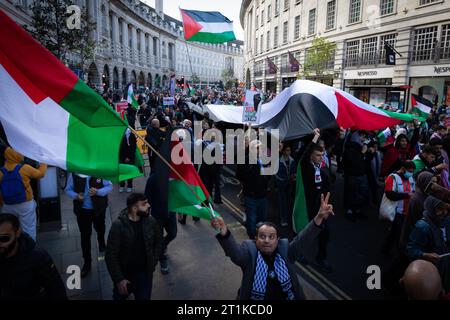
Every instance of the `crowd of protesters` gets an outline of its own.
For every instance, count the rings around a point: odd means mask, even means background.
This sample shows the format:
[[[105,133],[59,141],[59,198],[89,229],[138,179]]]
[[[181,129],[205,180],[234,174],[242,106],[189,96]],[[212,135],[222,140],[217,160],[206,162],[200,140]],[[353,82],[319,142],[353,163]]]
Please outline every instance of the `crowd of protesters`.
[[[300,239],[313,243],[317,247],[312,255],[299,249],[294,253],[300,261],[310,263],[324,273],[333,273],[333,267],[327,259],[327,250],[330,233],[327,219],[334,211],[328,200],[338,175],[342,174],[344,182],[344,214],[350,224],[367,219],[367,207],[371,205],[390,215],[379,215],[387,220],[388,228],[380,252],[393,262],[386,288],[412,297],[421,283],[431,277],[440,281],[438,293],[432,293],[436,298],[450,291],[450,257],[444,255],[450,252],[450,218],[449,167],[450,135],[445,121],[450,107],[433,109],[426,121],[407,123],[378,132],[345,130],[340,128],[312,131],[310,136],[298,140],[281,142],[279,146],[270,146],[272,152],[279,150],[279,171],[273,176],[264,175],[264,166],[258,158],[255,164],[245,163],[236,167],[236,177],[241,184],[242,203],[245,208],[245,226],[250,240],[256,239],[255,253],[261,253],[263,260],[254,260],[252,266],[274,270],[287,268],[273,249],[268,256],[264,254],[264,241],[274,249],[281,245],[263,237],[262,231],[273,233],[272,237],[278,237],[278,226],[267,223],[268,193],[273,185],[278,195],[279,220],[281,228],[289,228],[296,191],[298,166],[301,170],[309,224],[307,234],[313,235],[314,241],[301,232],[293,242],[295,247]],[[152,274],[159,261],[161,273],[168,274],[168,245],[177,235],[177,214],[170,212],[158,193],[156,177],[150,176],[144,194],[133,193],[133,180],[121,183],[119,191],[131,193],[127,201],[127,207],[113,225],[105,244],[104,217],[105,199],[111,190],[110,182],[95,178],[73,174],[65,192],[74,200],[74,208],[81,234],[84,261],[83,276],[90,272],[90,238],[93,224],[99,235],[98,241],[102,251],[106,251],[106,262],[114,284],[114,299],[126,299],[132,290],[137,300],[151,298]],[[169,90],[146,90],[137,95],[139,107],[136,111],[130,104],[125,115],[131,127],[146,130],[146,141],[153,147],[148,149],[149,166],[152,172],[158,170],[157,155],[153,150],[164,154],[162,147],[173,129],[183,128],[190,133],[192,143],[214,149],[217,143],[214,137],[193,136],[193,121],[202,121],[202,129],[226,129],[226,124],[213,122],[207,113],[200,114],[189,108],[187,101],[197,105],[215,104],[241,106],[246,92],[238,87],[225,91],[209,88],[186,91],[176,90],[173,106],[163,106],[163,98],[170,96]],[[22,250],[34,260],[42,259],[43,279],[40,273],[30,280],[29,290],[36,290],[36,285],[45,287],[47,296],[65,298],[50,258],[45,252],[35,253],[35,223],[30,221],[26,210],[21,214],[9,209],[6,202],[0,215],[0,274],[2,295],[17,296],[16,288],[10,287],[3,288],[14,268],[5,261]],[[42,165],[36,169],[20,163],[20,158],[7,149],[2,152],[6,157],[0,180],[15,174],[22,178],[25,186],[20,199],[15,199],[13,205],[33,200],[32,193],[26,184],[30,178],[40,178],[45,172],[46,166]],[[245,284],[243,298],[259,297],[269,290],[268,296],[281,299],[299,298],[301,294],[291,279],[272,278],[266,288],[253,287],[250,278]],[[203,182],[217,205],[221,205],[221,164],[205,165],[195,165]],[[222,229],[217,239],[235,263],[246,268],[235,254],[235,243],[222,220],[213,219],[213,227]],[[119,162],[129,164],[134,163],[137,144],[129,129],[122,140]],[[261,148],[261,142],[245,140],[246,161],[251,150]],[[120,99],[111,91],[106,91],[102,97],[112,106]],[[263,102],[267,102],[274,98],[273,92],[262,93]],[[178,223],[186,225],[186,216],[178,216]],[[278,286],[288,281],[289,290]],[[89,214],[91,219],[80,219]],[[149,202],[153,206],[149,215]]]

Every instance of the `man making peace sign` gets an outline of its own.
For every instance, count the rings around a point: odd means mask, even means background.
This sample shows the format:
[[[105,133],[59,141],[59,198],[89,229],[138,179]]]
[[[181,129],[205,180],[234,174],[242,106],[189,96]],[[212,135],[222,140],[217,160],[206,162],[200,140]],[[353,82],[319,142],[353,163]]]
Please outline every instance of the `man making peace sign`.
[[[218,217],[211,220],[211,227],[221,231],[216,236],[226,255],[230,257],[233,263],[241,267],[243,274],[239,296],[239,300],[298,300],[305,299],[304,294],[294,271],[294,262],[303,255],[307,257],[314,254],[313,249],[324,222],[330,215],[334,215],[333,206],[328,203],[330,195],[329,192],[325,198],[322,194],[320,208],[314,219],[290,242],[286,239],[280,239],[278,235],[278,229],[275,224],[268,222],[261,222],[256,227],[256,235],[255,240],[245,240],[240,246],[236,241],[222,218]]]

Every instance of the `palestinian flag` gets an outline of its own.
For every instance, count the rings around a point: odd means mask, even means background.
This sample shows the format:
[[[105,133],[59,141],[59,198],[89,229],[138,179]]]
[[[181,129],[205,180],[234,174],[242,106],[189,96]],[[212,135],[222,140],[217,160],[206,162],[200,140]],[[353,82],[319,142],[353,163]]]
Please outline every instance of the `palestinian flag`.
[[[110,180],[114,182],[136,177],[141,175],[137,167],[129,165],[119,164],[119,148],[127,125],[109,105],[61,62],[0,10],[0,33],[2,37],[0,44],[0,119],[11,146],[25,156],[40,162],[59,167],[71,172],[75,172]]]
[[[233,29],[233,22],[218,12],[210,12],[190,10],[180,9],[183,22],[184,33],[186,41],[192,41],[210,43],[222,43],[234,40],[236,39]]]
[[[186,182],[185,182],[174,172],[170,170],[169,177],[169,190],[168,203],[169,211],[193,216],[209,220],[211,219],[212,212],[208,206],[211,202],[211,197],[194,167],[188,155],[183,148],[183,144],[177,141],[172,141],[171,164],[176,171],[181,175]],[[215,211],[215,215],[219,216]]]
[[[432,110],[433,106],[432,102],[424,98],[414,94],[411,94],[411,98],[413,110],[413,112],[417,113],[420,116],[426,119],[428,118],[428,116]]]
[[[269,130],[274,129],[279,129],[280,137],[283,140],[293,140],[311,134],[316,127],[321,129],[342,127],[345,129],[351,128],[357,130],[379,130],[399,124],[401,120],[381,110],[358,99],[346,92],[317,82],[306,80],[296,80],[292,85],[271,101],[261,106],[264,111],[261,113],[258,126]]]
[[[302,176],[301,163],[299,162],[297,167],[296,184],[296,192],[294,205],[292,219],[293,226],[294,232],[299,233],[303,229],[304,229],[309,222],[308,219],[308,215],[305,196],[303,180]]]
[[[377,136],[380,146],[386,146],[386,143],[389,142],[393,142],[394,138],[393,140],[391,129],[390,128],[386,128],[386,129],[380,132]]]
[[[131,83],[128,88],[127,101],[128,103],[132,105],[133,108],[137,110],[139,106],[137,101],[136,101],[133,88],[133,84]]]

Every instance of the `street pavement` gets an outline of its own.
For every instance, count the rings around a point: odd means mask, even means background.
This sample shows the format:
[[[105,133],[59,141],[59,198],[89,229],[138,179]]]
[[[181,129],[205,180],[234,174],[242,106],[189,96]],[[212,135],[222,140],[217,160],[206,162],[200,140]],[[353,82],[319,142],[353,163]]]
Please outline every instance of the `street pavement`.
[[[152,300],[232,300],[236,298],[242,275],[242,271],[226,256],[215,238],[215,230],[211,228],[208,221],[202,220],[196,223],[189,216],[185,226],[178,224],[178,233],[176,239],[169,244],[168,252],[170,272],[167,276],[160,273],[158,264],[154,274]],[[37,245],[47,250],[52,257],[65,283],[69,275],[66,271],[69,266],[74,265],[81,267],[83,263],[80,242],[80,237],[73,209],[72,200],[62,192],[61,201],[62,229],[55,231],[38,232]],[[103,254],[99,252],[94,229],[91,240],[93,264],[91,273],[85,278],[81,280],[81,289],[66,290],[70,299],[79,300],[112,300],[112,282],[107,270]],[[108,234],[111,224],[125,206],[127,193],[118,193],[118,185],[115,185],[113,190],[109,196],[109,205],[106,216],[106,234]],[[239,221],[236,214],[231,206],[223,204],[215,208],[223,217],[238,241],[247,239],[245,229]],[[328,298],[323,294],[312,285],[307,278],[299,275],[307,299],[320,300]],[[134,192],[144,192],[146,178],[142,177],[134,180]]]

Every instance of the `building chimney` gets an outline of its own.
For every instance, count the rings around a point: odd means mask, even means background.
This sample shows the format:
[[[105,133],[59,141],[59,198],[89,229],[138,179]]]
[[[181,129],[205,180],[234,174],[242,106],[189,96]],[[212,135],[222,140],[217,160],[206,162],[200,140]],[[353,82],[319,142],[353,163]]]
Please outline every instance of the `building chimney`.
[[[164,20],[163,2],[163,0],[155,0],[155,10],[158,15]]]

